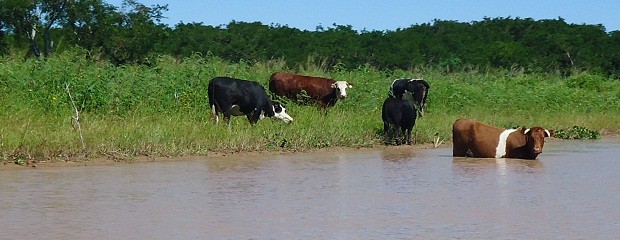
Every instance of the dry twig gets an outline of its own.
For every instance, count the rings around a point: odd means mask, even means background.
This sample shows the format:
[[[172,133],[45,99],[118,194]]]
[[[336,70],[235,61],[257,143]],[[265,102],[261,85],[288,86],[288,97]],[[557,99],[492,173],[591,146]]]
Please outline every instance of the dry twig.
[[[79,111],[76,106],[72,96],[69,88],[69,84],[67,83],[65,87],[66,90],[70,98],[70,100],[74,109],[75,113],[75,117],[74,115],[72,118],[77,127],[77,129],[82,146],[82,150],[86,149],[83,136],[81,127],[80,122],[80,118]]]

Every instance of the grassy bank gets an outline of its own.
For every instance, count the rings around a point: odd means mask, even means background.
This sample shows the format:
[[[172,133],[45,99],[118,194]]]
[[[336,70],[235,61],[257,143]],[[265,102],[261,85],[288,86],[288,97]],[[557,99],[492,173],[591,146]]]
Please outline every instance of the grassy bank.
[[[423,76],[431,85],[426,115],[418,120],[414,129],[416,143],[430,143],[436,135],[448,141],[451,136],[451,124],[459,117],[475,118],[494,125],[505,127],[538,125],[551,129],[563,129],[577,125],[607,133],[618,133],[620,129],[620,81],[586,73],[579,73],[566,78],[555,75],[532,75],[507,71],[446,73],[440,69],[424,68],[413,71],[381,71],[370,68],[359,68],[353,71],[329,70],[312,61],[300,69],[284,69],[284,64],[278,61],[254,64],[225,62],[216,58],[197,56],[180,60],[167,57],[152,59],[152,66],[115,66],[105,63],[87,61],[83,53],[75,52],[40,61],[5,58],[0,60],[0,157],[3,162],[18,159],[54,159],[107,156],[124,159],[139,155],[155,156],[202,155],[214,152],[301,150],[330,147],[370,147],[382,143],[380,134],[382,126],[380,109],[390,83],[394,78]],[[349,91],[349,98],[340,102],[325,115],[315,107],[285,103],[290,113],[296,120],[291,124],[265,118],[252,128],[244,117],[233,118],[230,129],[224,125],[216,126],[212,123],[207,98],[207,82],[215,76],[229,76],[257,81],[266,86],[271,72],[283,70],[310,75],[330,77],[351,82],[355,87]],[[75,114],[68,92],[72,95],[80,113],[83,143],[73,118]]]

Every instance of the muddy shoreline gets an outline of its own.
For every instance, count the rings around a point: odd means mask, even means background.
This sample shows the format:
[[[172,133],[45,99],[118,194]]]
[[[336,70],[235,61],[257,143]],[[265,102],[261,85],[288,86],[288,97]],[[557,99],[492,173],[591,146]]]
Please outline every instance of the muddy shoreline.
[[[302,151],[297,150],[285,151],[264,151],[242,152],[231,153],[213,152],[206,155],[163,156],[137,156],[133,157],[121,156],[105,156],[93,158],[85,157],[78,157],[66,159],[60,158],[48,160],[27,160],[21,165],[9,161],[5,161],[0,164],[0,170],[15,169],[29,169],[59,167],[76,167],[97,166],[121,164],[135,164],[153,162],[179,162],[191,160],[213,158],[229,158],[233,157],[237,158],[242,157],[242,158],[256,156],[272,155],[313,153],[347,151],[366,151],[390,149],[397,151],[404,151],[421,150],[435,148],[444,148],[451,147],[452,141],[445,141],[436,147],[431,143],[395,146],[378,145],[371,147],[364,148],[346,147],[337,147],[313,149]],[[620,135],[612,134],[614,135],[605,135],[600,139],[587,141],[620,141]],[[555,138],[549,138],[546,142],[575,141]]]
[[[175,162],[200,159],[215,158],[229,158],[233,157],[238,158],[243,158],[255,156],[291,154],[317,153],[326,152],[351,151],[368,151],[386,149],[394,149],[395,151],[412,150],[418,150],[434,148],[433,144],[427,143],[422,144],[393,146],[378,145],[371,147],[358,148],[352,147],[336,147],[313,149],[301,151],[297,150],[283,151],[263,151],[241,152],[230,153],[216,152],[211,152],[206,155],[161,156],[137,156],[133,157],[123,156],[106,156],[90,158],[88,157],[60,158],[48,160],[30,160],[24,161],[22,165],[8,161],[4,161],[0,166],[0,170],[9,169],[46,168],[53,167],[72,167],[95,166],[122,164],[135,164],[153,162]],[[438,148],[448,147],[452,144],[444,141]]]

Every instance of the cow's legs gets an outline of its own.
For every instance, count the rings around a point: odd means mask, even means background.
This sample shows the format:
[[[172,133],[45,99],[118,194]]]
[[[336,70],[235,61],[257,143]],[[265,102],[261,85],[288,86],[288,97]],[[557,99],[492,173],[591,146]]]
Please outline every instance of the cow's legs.
[[[232,104],[224,104],[219,106],[223,109],[222,110],[223,116],[225,121],[227,125],[230,125],[231,111]]]
[[[461,141],[457,141],[460,137],[459,135],[453,134],[453,156],[458,157],[465,157],[467,156],[468,148]]]
[[[224,114],[224,119],[227,125],[230,125],[230,120],[231,116],[230,112],[226,113],[225,111]]]
[[[390,134],[389,136],[390,127],[389,122],[388,124],[385,120],[384,122],[384,126],[383,130],[384,136],[384,142],[385,144],[389,144],[390,140]]]
[[[215,124],[217,125],[219,121],[219,119],[218,114],[219,114],[216,108],[215,104],[211,105],[211,110],[213,119]]]
[[[404,138],[405,136],[405,141],[407,145],[411,145],[411,136],[412,132],[411,134],[412,130],[410,129],[405,129],[405,133],[403,134],[405,134]]]
[[[396,143],[396,145],[400,145],[402,143],[401,134],[402,136],[401,131],[401,126],[397,125],[395,125],[394,128],[394,136],[395,134],[394,138]]]
[[[253,125],[258,122],[259,116],[254,116],[254,112],[251,113],[246,115],[247,118],[251,125]]]
[[[387,126],[385,143],[390,145],[394,143],[396,135],[395,125],[390,123],[388,123]]]

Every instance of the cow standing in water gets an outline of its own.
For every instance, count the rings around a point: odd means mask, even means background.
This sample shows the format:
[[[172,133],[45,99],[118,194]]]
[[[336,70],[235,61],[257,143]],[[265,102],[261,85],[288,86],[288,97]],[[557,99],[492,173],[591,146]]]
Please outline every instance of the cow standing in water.
[[[552,136],[551,132],[541,127],[533,127],[529,129],[522,128],[518,129],[503,129],[487,125],[474,120],[466,119],[458,119],[453,125],[453,156],[462,157],[495,158],[508,158],[535,159],[542,151],[545,143],[544,138]]]
[[[424,109],[430,86],[425,80],[421,79],[397,79],[392,82],[389,91],[389,96],[399,99],[404,99],[412,101],[416,105],[414,105],[421,117],[424,115]]]
[[[210,80],[208,87],[208,97],[215,123],[219,123],[219,113],[223,113],[225,121],[229,123],[231,116],[241,116],[245,115],[252,125],[265,116],[270,117],[275,117],[289,123],[294,119],[288,115],[284,106],[277,103],[273,103],[268,97],[264,88],[256,82],[226,77],[217,77]]]
[[[269,83],[269,90],[279,96],[283,96],[298,101],[303,90],[313,101],[318,102],[320,107],[324,109],[335,105],[338,99],[343,99],[347,97],[346,89],[352,88],[352,85],[345,81],[337,81],[332,79],[299,75],[295,74],[280,72],[276,72],[271,75]]]

